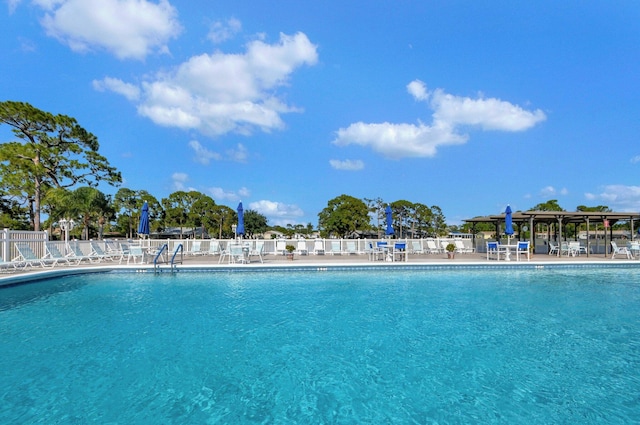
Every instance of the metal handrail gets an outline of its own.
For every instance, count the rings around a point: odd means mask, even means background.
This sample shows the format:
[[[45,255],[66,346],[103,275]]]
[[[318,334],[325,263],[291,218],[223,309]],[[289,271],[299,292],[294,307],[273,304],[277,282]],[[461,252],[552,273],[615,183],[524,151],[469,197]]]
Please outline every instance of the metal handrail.
[[[175,260],[176,256],[180,251],[180,264],[182,264],[184,255],[184,248],[182,243],[181,243],[176,246],[176,247],[172,256],[171,261],[171,266],[172,270],[175,269]]]
[[[156,254],[153,264],[154,264],[154,270],[157,270],[158,268],[158,260],[161,256],[164,251],[167,250],[168,252],[168,243],[167,245],[166,243],[162,245]]]

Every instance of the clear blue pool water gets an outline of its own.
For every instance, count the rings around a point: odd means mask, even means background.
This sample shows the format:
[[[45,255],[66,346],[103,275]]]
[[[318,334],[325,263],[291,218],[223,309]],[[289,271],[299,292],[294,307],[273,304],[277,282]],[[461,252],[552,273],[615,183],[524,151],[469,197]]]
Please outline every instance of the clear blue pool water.
[[[89,424],[443,424],[462,423],[541,424],[627,424],[640,422],[640,272],[635,269],[556,269],[519,271],[454,271],[211,273],[182,273],[175,276],[138,274],[83,275],[0,289],[0,423]]]

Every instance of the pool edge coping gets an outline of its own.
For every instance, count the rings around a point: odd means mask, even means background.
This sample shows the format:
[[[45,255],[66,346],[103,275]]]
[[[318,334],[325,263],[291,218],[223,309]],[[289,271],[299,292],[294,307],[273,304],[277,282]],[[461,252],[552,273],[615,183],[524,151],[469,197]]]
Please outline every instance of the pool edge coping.
[[[517,262],[507,262],[488,264],[484,262],[471,261],[451,263],[447,261],[428,263],[409,263],[405,262],[389,263],[344,263],[326,262],[310,264],[266,264],[261,263],[237,265],[220,264],[206,265],[199,264],[189,265],[182,265],[175,270],[167,267],[156,268],[152,265],[121,265],[83,266],[43,269],[18,275],[7,274],[0,277],[0,287],[12,286],[54,278],[77,275],[99,273],[149,273],[164,274],[190,272],[241,272],[267,272],[271,271],[314,272],[340,271],[357,270],[442,270],[471,269],[478,270],[485,269],[489,270],[504,269],[536,269],[573,268],[615,268],[640,266],[637,261],[629,260],[621,260],[614,263],[606,260],[585,262],[563,261],[551,263],[543,261]]]

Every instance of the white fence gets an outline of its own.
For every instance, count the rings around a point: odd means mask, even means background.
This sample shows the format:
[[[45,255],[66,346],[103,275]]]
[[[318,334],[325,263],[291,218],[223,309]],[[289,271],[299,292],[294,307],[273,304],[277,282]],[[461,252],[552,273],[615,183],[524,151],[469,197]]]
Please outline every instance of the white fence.
[[[468,252],[484,253],[486,249],[486,240],[482,238],[448,238],[407,239],[403,240],[389,239],[246,239],[242,241],[253,249],[259,241],[263,244],[263,255],[283,255],[286,245],[294,245],[294,253],[301,254],[366,254],[380,241],[386,241],[390,243],[405,242],[407,252],[412,254],[423,253],[434,253],[429,248],[427,241],[432,241],[440,252],[444,252],[444,248],[449,242],[461,241]],[[10,261],[19,255],[15,247],[16,242],[27,242],[37,256],[43,257],[45,253],[45,243],[49,237],[48,232],[44,231],[39,232],[4,229],[0,233],[0,254],[4,261]],[[220,251],[224,250],[234,239],[157,239],[129,240],[109,240],[116,243],[139,244],[151,248],[158,248],[167,243],[169,252],[173,252],[178,245],[182,243],[185,256],[194,253],[194,248],[199,244],[199,254],[208,253],[212,244],[219,246]],[[105,241],[74,241],[87,256],[93,251],[90,242],[98,243],[103,249],[108,250]],[[589,248],[590,254],[603,253],[609,248],[601,244],[590,244]],[[544,241],[536,241],[537,250],[538,254],[546,253],[548,248]],[[61,252],[70,252],[64,241],[55,241]],[[626,240],[621,240],[617,243],[624,245]]]
[[[0,233],[0,252],[3,260],[8,262],[15,258],[18,254],[14,244],[17,242],[29,242],[37,256],[44,256],[45,252],[44,244],[48,239],[48,233],[45,231],[33,232],[35,231],[26,231],[3,229]]]

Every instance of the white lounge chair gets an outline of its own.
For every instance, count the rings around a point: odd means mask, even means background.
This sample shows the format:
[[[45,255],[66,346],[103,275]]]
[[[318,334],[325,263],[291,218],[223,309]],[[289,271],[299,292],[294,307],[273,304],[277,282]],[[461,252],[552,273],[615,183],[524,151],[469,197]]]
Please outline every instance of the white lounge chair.
[[[51,262],[52,266],[59,265],[57,264],[71,265],[70,259],[66,255],[61,252],[56,243],[52,242],[45,242],[45,247],[46,253],[43,259]]]
[[[558,255],[559,251],[559,248],[557,244],[553,242],[550,241],[549,244],[549,255]]]
[[[9,273],[14,272],[18,269],[18,266],[22,266],[22,263],[18,262],[10,261],[5,261],[2,259],[0,259],[0,272],[4,273],[9,272]]]
[[[97,257],[102,260],[105,260],[112,261],[115,259],[113,255],[104,250],[101,245],[97,242],[91,241],[90,244],[92,251],[90,255]]]
[[[305,240],[299,240],[297,244],[297,247],[296,252],[300,255],[308,255],[309,253],[306,242]]]
[[[207,253],[201,249],[201,241],[199,240],[193,240],[191,244],[191,246],[189,250],[186,254],[192,256],[194,256],[203,255]]]
[[[617,242],[611,241],[612,253],[612,257],[610,258],[614,259],[616,255],[625,255],[627,259],[632,259],[634,258],[631,252],[626,246],[624,247],[618,247],[616,243]]]
[[[106,254],[110,256],[114,260],[118,259],[118,261],[122,259],[125,253],[125,248],[128,249],[128,245],[125,245],[116,241],[109,240],[105,240],[105,250]]]
[[[347,241],[346,244],[346,253],[352,255],[358,254],[359,253],[357,249],[356,243],[353,241]]]
[[[314,241],[314,247],[313,254],[316,255],[324,255],[325,253],[325,248],[323,240],[319,239],[318,239]]]
[[[220,255],[220,243],[218,240],[214,240],[212,239],[209,244],[208,254],[211,255]]]
[[[340,255],[342,254],[341,243],[340,241],[331,241],[330,244],[330,249],[329,253],[332,255]]]
[[[286,248],[287,244],[286,241],[281,239],[276,241],[276,253],[279,254],[285,255],[287,252]]]
[[[455,247],[456,245],[456,252],[465,254],[466,253],[473,253],[474,249],[471,247],[466,245],[463,240],[459,239],[455,239],[454,242]]]
[[[27,243],[16,243],[15,247],[18,253],[17,257],[13,259],[14,262],[18,262],[22,263],[27,267],[32,267],[37,265],[43,267],[53,267],[55,260],[48,259],[48,260],[37,256],[32,249]]]
[[[411,253],[414,254],[424,254],[424,250],[422,244],[420,240],[412,240],[411,243]]]
[[[442,252],[441,248],[438,248],[436,241],[431,239],[427,239],[426,242],[427,246],[427,250],[429,254],[437,254]]]
[[[70,243],[69,246],[70,253],[67,258],[77,261],[78,264],[84,261],[88,261],[91,263],[97,263],[101,261],[100,257],[96,255],[91,253],[86,255],[82,250],[79,244],[77,243]]]

